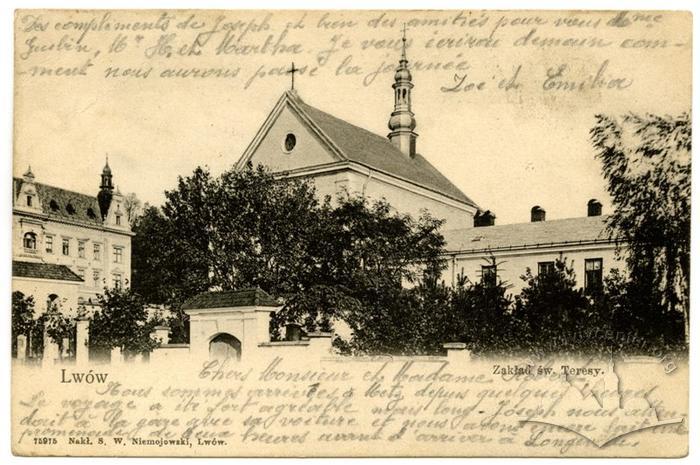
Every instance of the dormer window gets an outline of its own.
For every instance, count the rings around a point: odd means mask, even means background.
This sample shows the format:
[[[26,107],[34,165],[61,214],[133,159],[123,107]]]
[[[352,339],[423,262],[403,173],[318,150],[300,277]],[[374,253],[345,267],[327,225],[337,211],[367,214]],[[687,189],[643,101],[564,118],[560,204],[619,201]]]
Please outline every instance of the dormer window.
[[[71,203],[68,203],[66,206],[66,211],[70,214],[72,215],[76,213],[76,211],[74,207]]]
[[[87,210],[87,214],[89,218],[94,219],[96,218],[96,215],[93,209],[92,208],[88,208]]]
[[[28,207],[32,207],[32,205],[33,197],[31,195],[27,195],[26,199],[26,203]]]
[[[123,217],[119,214],[116,214],[115,217],[115,222],[117,226],[121,225],[121,217]]]
[[[23,241],[23,245],[25,249],[32,250],[36,250],[36,236],[33,232],[29,232],[24,234]]]
[[[51,200],[49,205],[51,210],[55,212],[59,210],[59,206],[58,204],[55,200]]]

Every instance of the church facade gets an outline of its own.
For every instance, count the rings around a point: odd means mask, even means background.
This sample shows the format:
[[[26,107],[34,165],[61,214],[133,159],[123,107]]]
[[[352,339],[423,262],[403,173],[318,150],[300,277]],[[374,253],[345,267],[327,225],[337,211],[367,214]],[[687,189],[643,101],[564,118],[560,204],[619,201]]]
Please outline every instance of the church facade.
[[[83,194],[37,182],[30,167],[21,178],[13,178],[13,245],[12,282],[13,290],[34,297],[36,314],[41,314],[50,307],[55,308],[68,315],[74,315],[80,305],[90,307],[96,303],[96,297],[106,287],[119,287],[128,285],[131,272],[131,231],[124,204],[124,198],[114,186],[110,167],[107,163],[102,171],[100,187],[97,195]]]
[[[405,44],[394,76],[393,91],[394,110],[389,117],[389,135],[382,136],[335,117],[304,102],[293,88],[282,95],[237,163],[240,170],[248,163],[265,165],[279,176],[312,179],[319,196],[362,195],[372,199],[384,199],[398,211],[417,217],[424,211],[445,221],[442,231],[447,242],[445,258],[447,266],[442,278],[446,284],[456,285],[460,282],[506,282],[516,294],[525,284],[521,277],[528,267],[535,274],[550,271],[557,259],[565,259],[574,269],[580,286],[589,291],[600,286],[604,275],[614,268],[623,269],[624,264],[606,229],[602,206],[594,199],[589,202],[587,215],[576,218],[546,221],[544,210],[538,206],[532,208],[532,222],[495,226],[495,214],[480,207],[433,166],[417,149],[416,119],[411,104],[413,82],[406,55]]]
[[[404,49],[393,85],[394,110],[389,117],[389,137],[381,136],[342,120],[309,105],[293,89],[283,94],[237,163],[239,170],[248,163],[265,165],[278,174],[294,178],[312,178],[320,197],[358,194],[377,200],[384,198],[397,210],[418,217],[424,209],[435,217],[445,219],[448,228],[463,228],[471,225],[479,207],[416,150],[416,122],[411,106],[412,79]]]

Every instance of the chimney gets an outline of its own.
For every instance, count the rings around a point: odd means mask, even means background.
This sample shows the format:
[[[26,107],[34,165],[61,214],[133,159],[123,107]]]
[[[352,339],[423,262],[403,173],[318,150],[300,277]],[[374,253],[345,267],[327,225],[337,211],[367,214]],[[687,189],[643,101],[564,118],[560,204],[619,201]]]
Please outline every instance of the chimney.
[[[592,199],[588,201],[587,206],[587,216],[589,217],[600,216],[602,215],[602,203],[600,202],[596,199]]]
[[[546,213],[544,209],[539,206],[534,206],[531,210],[531,222],[541,222],[545,221],[546,215]]]
[[[474,227],[479,227],[494,226],[496,216],[489,210],[483,212],[477,211],[474,217]]]

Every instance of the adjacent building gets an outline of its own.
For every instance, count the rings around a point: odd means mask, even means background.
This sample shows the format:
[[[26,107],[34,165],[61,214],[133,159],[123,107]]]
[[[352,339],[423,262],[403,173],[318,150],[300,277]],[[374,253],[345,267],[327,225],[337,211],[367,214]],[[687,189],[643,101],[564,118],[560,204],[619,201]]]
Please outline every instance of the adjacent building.
[[[13,178],[13,291],[20,291],[26,295],[34,297],[37,313],[41,313],[51,306],[58,308],[66,314],[74,314],[81,305],[90,306],[95,304],[96,295],[102,292],[105,287],[119,287],[129,285],[131,266],[131,231],[124,204],[124,198],[114,186],[111,168],[106,164],[101,175],[101,181],[97,195],[88,195],[37,182],[30,167],[21,178]]]
[[[614,268],[625,269],[624,259],[618,253],[617,243],[611,238],[606,225],[607,215],[602,215],[602,204],[593,198],[587,205],[587,216],[546,221],[546,211],[539,206],[532,207],[530,223],[494,225],[494,217],[488,212],[482,213],[475,221],[475,227],[445,231],[444,235],[447,243],[447,267],[443,276],[444,281],[454,286],[460,282],[483,282],[492,285],[500,281],[511,287],[510,291],[517,295],[526,284],[522,277],[529,267],[533,275],[551,272],[557,260],[566,260],[567,266],[572,267],[576,275],[578,285],[588,292],[592,292],[602,286],[604,275]]]
[[[418,217],[425,210],[434,217],[444,219],[443,233],[447,242],[447,268],[443,276],[445,283],[455,285],[460,280],[494,282],[503,281],[511,285],[512,292],[517,293],[525,285],[521,277],[529,267],[534,274],[550,271],[556,260],[565,258],[573,266],[580,286],[590,290],[601,285],[603,277],[611,268],[623,268],[624,264],[616,253],[616,245],[607,232],[601,203],[594,199],[589,202],[587,215],[582,217],[547,221],[544,209],[539,206],[532,207],[530,223],[495,226],[495,214],[480,207],[431,164],[418,150],[415,115],[412,110],[413,80],[406,55],[404,37],[404,45],[392,85],[394,108],[388,122],[390,132],[385,136],[379,135],[324,112],[304,102],[295,90],[285,91],[237,163],[239,170],[249,163],[267,165],[279,176],[313,179],[319,197],[359,194],[372,199],[386,199],[397,211]]]

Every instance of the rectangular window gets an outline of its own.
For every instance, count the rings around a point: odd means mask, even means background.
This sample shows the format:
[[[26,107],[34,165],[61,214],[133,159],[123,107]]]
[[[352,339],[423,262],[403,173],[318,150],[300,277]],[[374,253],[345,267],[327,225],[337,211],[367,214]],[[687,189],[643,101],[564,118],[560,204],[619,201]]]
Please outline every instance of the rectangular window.
[[[94,287],[99,288],[101,285],[101,278],[100,271],[98,270],[93,270],[93,281]]]
[[[585,292],[590,293],[602,289],[603,285],[603,260],[599,257],[594,259],[585,259]]]
[[[70,240],[65,238],[62,241],[62,251],[63,255],[67,256],[70,255]]]
[[[28,207],[32,207],[32,196],[30,195],[28,196],[27,197],[27,205]]]
[[[120,289],[122,284],[121,275],[115,274],[113,276],[113,287],[116,289]]]
[[[481,278],[482,280],[482,284],[486,286],[493,287],[497,285],[497,270],[496,265],[482,265],[482,274]]]
[[[538,262],[538,275],[547,275],[553,273],[555,269],[554,262],[552,261],[549,261],[545,262]]]
[[[80,267],[77,271],[77,275],[84,281],[85,281],[85,269],[81,268]]]
[[[113,250],[114,263],[122,263],[123,252],[123,248],[121,247],[114,247]]]
[[[93,259],[96,261],[101,261],[101,248],[100,244],[96,243],[93,246]]]
[[[49,253],[53,253],[53,236],[46,236],[45,240],[46,252]]]
[[[117,214],[116,217],[116,225],[121,225],[121,215]]]
[[[85,258],[85,242],[87,241],[78,241],[78,254],[79,258]]]

